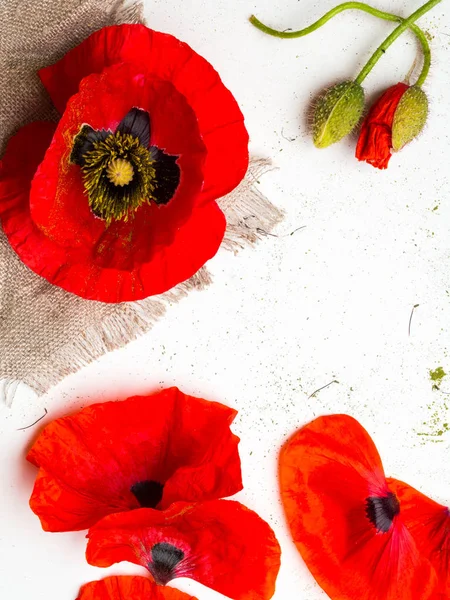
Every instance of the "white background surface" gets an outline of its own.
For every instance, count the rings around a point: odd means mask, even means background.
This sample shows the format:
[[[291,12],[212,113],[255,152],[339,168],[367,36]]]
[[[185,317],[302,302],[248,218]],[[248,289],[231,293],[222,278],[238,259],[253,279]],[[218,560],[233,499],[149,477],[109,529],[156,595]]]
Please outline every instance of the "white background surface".
[[[283,553],[275,600],[297,599],[322,600],[326,598],[307,571],[288,536],[278,496],[276,473],[278,448],[300,426],[322,413],[345,412],[359,419],[376,441],[388,475],[402,478],[443,503],[450,502],[449,452],[450,435],[434,438],[417,434],[437,432],[450,418],[450,397],[433,390],[428,371],[440,366],[450,373],[450,185],[449,178],[450,94],[449,90],[450,8],[446,1],[421,21],[433,37],[434,64],[426,86],[431,102],[431,115],[422,137],[392,159],[388,172],[380,172],[353,159],[355,140],[350,138],[326,151],[315,150],[307,132],[306,115],[311,98],[332,82],[354,76],[393,26],[364,14],[346,13],[305,39],[280,41],[257,32],[245,20],[253,12],[266,22],[280,28],[305,26],[335,5],[335,0],[152,0],[145,7],[150,27],[177,35],[213,63],[242,106],[251,138],[251,154],[271,157],[279,169],[263,177],[260,188],[287,213],[277,232],[281,237],[267,237],[257,247],[234,256],[223,251],[209,264],[215,281],[208,291],[194,293],[170,310],[164,319],[146,336],[90,366],[33,402],[23,393],[10,411],[0,413],[1,490],[0,499],[0,597],[10,600],[75,600],[80,584],[113,573],[145,573],[139,567],[122,564],[107,570],[91,568],[84,561],[84,533],[51,534],[42,532],[37,518],[27,506],[36,471],[23,457],[38,428],[16,431],[37,419],[46,407],[50,414],[39,425],[89,403],[146,392],[175,384],[183,391],[226,403],[240,410],[233,429],[242,439],[240,447],[245,487],[237,498],[268,520],[277,533]],[[414,40],[407,33],[381,61],[365,83],[369,100],[389,85],[403,79],[417,53]],[[377,7],[407,15],[423,3],[419,0],[376,0]],[[178,579],[171,584],[204,600],[222,597],[192,581]],[[310,399],[311,392],[335,379],[339,381]],[[413,304],[420,304],[414,315],[409,337],[408,322]],[[450,375],[443,380],[441,390],[450,392]],[[282,237],[301,225],[307,227],[293,235]]]

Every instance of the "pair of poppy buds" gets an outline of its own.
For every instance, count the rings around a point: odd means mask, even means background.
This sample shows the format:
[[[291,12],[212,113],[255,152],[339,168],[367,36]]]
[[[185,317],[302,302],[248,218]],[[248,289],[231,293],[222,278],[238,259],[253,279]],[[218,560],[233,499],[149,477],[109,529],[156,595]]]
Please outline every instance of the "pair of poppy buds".
[[[422,88],[428,74],[431,62],[431,52],[426,35],[414,22],[442,0],[429,0],[406,19],[380,10],[362,2],[345,2],[332,9],[310,26],[298,31],[278,31],[263,24],[253,15],[249,21],[264,33],[281,38],[293,38],[302,37],[317,30],[339,13],[349,9],[356,9],[388,21],[400,23],[378,48],[355,79],[342,82],[327,89],[320,95],[313,113],[313,140],[316,147],[325,148],[337,142],[355,130],[362,118],[365,107],[365,96],[362,84],[375,65],[388,49],[407,29],[411,29],[420,43],[423,51],[423,67],[415,85],[399,83],[387,89],[371,109],[363,122],[356,150],[356,157],[380,169],[387,168],[391,155],[391,151],[398,151],[420,134],[425,125],[428,114],[428,99]]]
[[[397,152],[419,135],[425,125],[428,113],[428,100],[424,91],[419,86],[410,86],[405,83],[399,83],[387,89],[370,110],[362,125],[356,149],[356,157],[380,169],[387,169],[392,150]],[[361,119],[365,103],[364,91],[361,85],[355,81],[345,81],[327,90],[319,99],[314,112],[313,127],[313,139],[316,147],[325,148],[337,142],[355,130]]]

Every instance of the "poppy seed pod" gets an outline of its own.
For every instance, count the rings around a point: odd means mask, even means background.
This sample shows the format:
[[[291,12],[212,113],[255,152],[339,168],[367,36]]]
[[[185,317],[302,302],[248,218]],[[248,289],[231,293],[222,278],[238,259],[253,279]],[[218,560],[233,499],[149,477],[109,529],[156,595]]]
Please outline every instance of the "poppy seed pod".
[[[361,85],[352,81],[344,81],[326,90],[319,98],[315,107],[313,117],[313,139],[314,143],[317,148],[325,148],[339,141],[353,130],[360,120],[364,107],[364,91]]]

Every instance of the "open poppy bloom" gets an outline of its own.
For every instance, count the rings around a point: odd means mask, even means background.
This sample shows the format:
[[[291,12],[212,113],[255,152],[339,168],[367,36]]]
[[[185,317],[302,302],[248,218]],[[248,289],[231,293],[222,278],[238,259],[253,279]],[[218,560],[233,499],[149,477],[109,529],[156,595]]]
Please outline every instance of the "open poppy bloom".
[[[285,445],[280,455],[280,483],[283,504],[294,541],[306,564],[318,583],[332,600],[425,600],[433,598],[437,581],[436,575],[428,560],[422,556],[411,534],[405,525],[402,503],[386,480],[381,461],[375,446],[369,435],[357,421],[347,415],[333,415],[318,418],[298,431]]]
[[[122,600],[126,599],[131,600],[197,600],[194,597],[175,589],[157,586],[148,578],[136,576],[111,576],[102,580],[90,582],[81,587],[77,600]]]
[[[28,453],[27,459],[40,468],[30,500],[31,509],[39,516],[43,529],[49,531],[69,531],[86,529],[108,514],[145,507],[163,510],[173,502],[180,500],[194,502],[229,496],[241,490],[242,484],[238,446],[239,439],[229,429],[237,411],[220,404],[185,395],[174,387],[150,396],[134,397],[123,401],[94,404],[73,415],[55,420],[44,429]]]
[[[0,220],[11,245],[26,265],[52,283],[85,298],[109,302],[136,300],[164,292],[195,274],[217,251],[223,238],[226,222],[216,200],[234,189],[245,175],[248,165],[248,136],[239,107],[213,67],[189,47],[172,36],[155,32],[142,25],[119,25],[105,28],[95,33],[55,64],[40,71],[39,75],[61,116],[59,123],[35,122],[23,128],[10,140],[0,167]]]
[[[389,485],[401,502],[403,520],[411,533],[421,553],[430,560],[439,577],[439,585],[436,599],[445,600],[450,597],[450,513],[448,508],[434,501],[405,483],[392,479],[388,479]]]
[[[387,90],[371,108],[362,125],[356,149],[356,158],[361,161],[365,161],[378,169],[387,169],[391,156],[391,150],[398,151],[418,135],[425,125],[428,112],[428,101],[424,92],[418,86],[410,86],[404,83],[398,83]]]
[[[111,515],[103,519],[89,530],[86,554],[87,561],[94,566],[107,567],[117,562],[126,561],[141,565],[147,568],[158,585],[165,585],[176,577],[189,577],[235,600],[267,600],[272,597],[280,564],[280,548],[272,530],[258,515],[237,502],[221,500],[192,504],[179,502],[160,512],[146,509]]]

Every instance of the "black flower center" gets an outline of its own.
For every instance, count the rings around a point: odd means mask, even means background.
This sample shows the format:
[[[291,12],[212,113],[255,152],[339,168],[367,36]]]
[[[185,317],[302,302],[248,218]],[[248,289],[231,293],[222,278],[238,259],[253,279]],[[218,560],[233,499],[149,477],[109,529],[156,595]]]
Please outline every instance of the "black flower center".
[[[368,497],[366,500],[366,514],[371,523],[374,525],[378,532],[387,533],[391,527],[394,519],[400,512],[400,504],[397,497],[394,493],[389,492],[386,496],[379,496]]]
[[[142,109],[132,108],[114,131],[106,130],[96,130],[88,125],[84,125],[74,139],[70,160],[81,167],[84,186],[92,213],[109,223],[114,220],[126,220],[144,204],[150,203],[165,204],[173,197],[180,182],[180,170],[177,161],[178,157],[169,155],[155,147],[150,147],[150,118],[148,113]]]
[[[146,480],[135,483],[130,489],[130,490],[143,508],[155,508],[161,501],[163,494],[164,485],[156,481],[150,480]]]
[[[175,570],[177,566],[184,558],[184,552],[170,543],[162,542],[154,545],[151,550],[151,561],[148,565],[148,568],[158,585],[165,585],[175,577]]]

